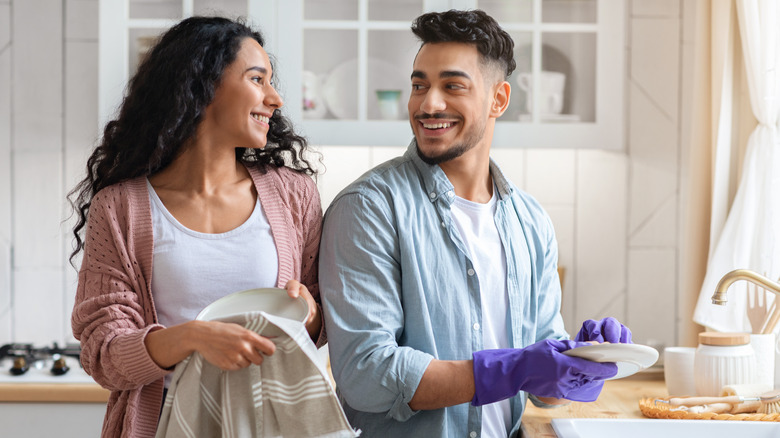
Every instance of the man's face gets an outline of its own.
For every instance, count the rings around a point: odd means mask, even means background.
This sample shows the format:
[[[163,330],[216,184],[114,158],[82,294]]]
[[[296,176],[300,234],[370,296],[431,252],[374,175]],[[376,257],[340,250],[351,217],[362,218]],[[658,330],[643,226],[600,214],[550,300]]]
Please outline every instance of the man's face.
[[[424,44],[416,56],[411,77],[412,89],[408,104],[408,109],[412,130],[417,140],[418,153],[422,159],[430,164],[438,164],[455,159],[483,142],[486,126],[490,113],[492,81],[485,81],[480,63],[480,56],[475,46],[462,43],[447,42]]]

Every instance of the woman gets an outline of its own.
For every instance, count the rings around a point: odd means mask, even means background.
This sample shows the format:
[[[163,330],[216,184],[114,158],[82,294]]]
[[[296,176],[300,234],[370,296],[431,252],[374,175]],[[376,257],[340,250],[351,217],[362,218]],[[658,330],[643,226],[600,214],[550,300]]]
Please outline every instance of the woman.
[[[285,287],[291,297],[303,296],[311,307],[305,326],[318,345],[324,344],[317,284],[317,257],[322,213],[318,193],[310,176],[316,171],[305,158],[307,142],[292,131],[290,122],[279,113],[283,102],[272,84],[273,70],[261,35],[239,22],[217,17],[192,17],[179,23],[163,35],[131,80],[117,119],[106,124],[102,141],[88,160],[87,176],[72,193],[74,209],[80,214],[74,233],[77,244],[71,259],[84,250],[72,322],[73,332],[82,345],[81,360],[85,370],[102,386],[111,390],[102,436],[154,436],[163,397],[164,379],[176,364],[195,352],[223,370],[235,370],[263,362],[263,355],[274,354],[273,342],[233,323],[192,321],[203,306],[231,292],[258,287]]]

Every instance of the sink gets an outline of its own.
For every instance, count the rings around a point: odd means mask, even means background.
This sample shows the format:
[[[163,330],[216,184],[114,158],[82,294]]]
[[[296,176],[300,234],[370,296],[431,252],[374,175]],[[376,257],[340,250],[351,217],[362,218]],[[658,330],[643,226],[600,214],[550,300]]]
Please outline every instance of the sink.
[[[687,438],[692,437],[725,438],[745,437],[756,438],[775,438],[780,437],[780,422],[738,421],[708,420],[677,420],[655,419],[560,419],[552,419],[552,426],[558,438],[621,438],[625,437],[638,438]]]

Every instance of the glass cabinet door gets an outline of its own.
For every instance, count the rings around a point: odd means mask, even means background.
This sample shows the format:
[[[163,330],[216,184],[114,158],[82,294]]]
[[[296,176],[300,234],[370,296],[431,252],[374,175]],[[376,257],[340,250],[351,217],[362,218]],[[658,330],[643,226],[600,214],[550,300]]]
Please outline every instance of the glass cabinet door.
[[[419,45],[409,28],[413,19],[425,11],[437,10],[479,8],[496,18],[514,39],[517,68],[509,79],[512,89],[509,109],[497,122],[494,146],[622,149],[623,115],[624,0],[297,0],[278,1],[279,16],[290,17],[285,27],[276,29],[278,45],[271,49],[278,57],[285,72],[280,80],[292,85],[285,87],[289,113],[297,120],[314,143],[341,145],[405,145],[411,138],[406,107],[410,88],[409,73]],[[300,102],[295,108],[289,102]]]
[[[114,116],[122,100],[124,90],[129,79],[136,71],[140,61],[160,35],[180,20],[195,15],[221,15],[231,17],[245,17],[250,15],[253,7],[259,0],[100,0],[99,9],[99,126],[103,125]]]
[[[287,113],[299,121],[304,132],[315,144],[360,145],[406,145],[411,138],[406,101],[409,96],[411,66],[419,45],[410,30],[412,20],[426,11],[447,8],[448,0],[299,0],[277,2],[275,12],[269,8],[266,12],[290,18],[283,23],[278,21],[273,45],[269,49],[279,59],[280,80],[287,103]],[[265,29],[274,24],[266,21],[260,24]]]
[[[221,14],[247,17],[250,24],[259,26],[266,39],[266,48],[274,64],[276,85],[285,102],[284,110],[315,145],[340,145],[404,146],[412,137],[407,110],[412,62],[420,44],[410,31],[411,21],[425,11],[480,8],[491,14],[514,39],[517,68],[509,79],[512,90],[508,111],[498,120],[493,143],[494,147],[623,149],[624,26],[625,0],[100,0],[100,102],[101,126],[121,101],[122,92],[139,59],[159,34],[180,19],[195,14]]]

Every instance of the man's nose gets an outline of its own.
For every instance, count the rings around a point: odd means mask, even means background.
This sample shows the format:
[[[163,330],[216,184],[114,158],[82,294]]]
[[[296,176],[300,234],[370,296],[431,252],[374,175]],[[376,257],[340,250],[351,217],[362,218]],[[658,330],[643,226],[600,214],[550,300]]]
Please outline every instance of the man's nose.
[[[446,109],[446,103],[442,95],[439,91],[434,89],[430,89],[426,94],[422,102],[421,101],[420,111],[429,114],[433,114],[441,112]]]

